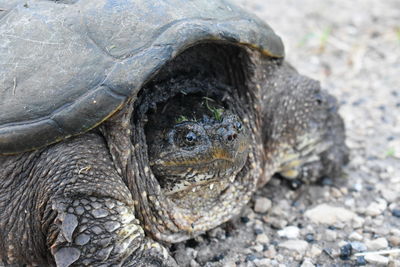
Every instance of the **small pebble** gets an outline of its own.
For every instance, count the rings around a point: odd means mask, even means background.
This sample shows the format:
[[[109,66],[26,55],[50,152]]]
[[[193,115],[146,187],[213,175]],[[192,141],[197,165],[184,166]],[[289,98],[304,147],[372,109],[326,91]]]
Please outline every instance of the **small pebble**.
[[[281,218],[276,217],[264,216],[263,217],[263,221],[270,225],[271,225],[272,228],[277,229],[282,229],[286,226],[288,222],[285,220]]]
[[[310,209],[305,212],[305,216],[313,222],[319,224],[323,224],[334,225],[338,222],[350,222],[354,219],[358,217],[355,213],[347,209],[341,207],[337,207],[326,204],[322,204]]]
[[[336,241],[337,239],[337,232],[332,230],[326,229],[325,232],[325,239],[328,241]]]
[[[256,228],[254,231],[255,234],[258,235],[263,233],[263,230],[259,228]]]
[[[387,257],[375,254],[369,254],[365,256],[365,260],[370,263],[373,264],[375,264],[381,266],[385,266],[389,263],[389,259]]]
[[[219,254],[213,257],[212,261],[215,262],[216,262],[220,261],[224,259],[224,254],[220,253],[222,254]]]
[[[300,231],[298,227],[294,226],[288,226],[277,232],[280,237],[284,237],[290,239],[297,239],[299,235]]]
[[[345,260],[349,260],[351,255],[352,255],[352,245],[349,243],[341,247],[340,248],[340,259]]]
[[[265,234],[259,234],[258,236],[257,234],[256,241],[258,243],[266,244],[269,243],[269,239],[267,235]]]
[[[388,240],[390,243],[392,247],[396,247],[400,246],[400,237],[396,236],[390,236],[388,239]]]
[[[269,259],[263,258],[265,259],[258,259],[254,260],[254,264],[258,267],[267,267],[271,266],[271,260]]]
[[[388,247],[388,242],[386,238],[382,237],[381,238],[373,239],[375,240],[370,240],[366,241],[366,245],[369,251],[370,250],[377,250],[384,249]]]
[[[262,244],[256,244],[256,245],[251,247],[252,250],[256,252],[262,252],[264,248]]]
[[[307,249],[308,245],[308,244],[306,241],[302,240],[288,240],[278,245],[279,247],[284,248],[298,252],[300,254],[304,254]]]
[[[243,223],[247,223],[251,220],[246,216],[244,216],[240,218],[241,222]]]
[[[314,236],[314,234],[312,233],[307,233],[305,237],[305,240],[309,243],[311,243],[315,241]]]
[[[377,202],[373,202],[369,204],[365,211],[366,215],[373,216],[377,216],[383,213],[387,206],[387,202],[383,199],[378,199],[378,201]]]
[[[350,243],[353,249],[354,250],[358,252],[363,252],[367,250],[367,246],[364,243],[360,242],[354,241]]]
[[[245,259],[246,262],[253,261],[256,259],[256,256],[252,254],[248,255],[247,255]]]
[[[351,240],[355,240],[360,241],[363,239],[363,236],[360,234],[356,232],[352,232],[349,236],[350,241]]]
[[[190,262],[190,267],[200,267],[199,263],[197,263],[195,259],[192,259]]]
[[[254,211],[258,213],[265,213],[271,208],[272,204],[271,200],[267,199],[269,198],[262,197],[260,197],[256,199],[254,207]]]
[[[313,267],[315,266],[311,261],[310,259],[304,259],[304,260],[300,267]]]
[[[392,215],[398,218],[400,218],[400,209],[393,209],[392,211]]]
[[[363,266],[367,264],[365,259],[364,256],[358,256],[356,259],[356,265],[359,266]]]
[[[312,245],[310,250],[308,251],[307,255],[312,258],[314,259],[319,256],[321,255],[322,251],[323,250],[316,245]]]

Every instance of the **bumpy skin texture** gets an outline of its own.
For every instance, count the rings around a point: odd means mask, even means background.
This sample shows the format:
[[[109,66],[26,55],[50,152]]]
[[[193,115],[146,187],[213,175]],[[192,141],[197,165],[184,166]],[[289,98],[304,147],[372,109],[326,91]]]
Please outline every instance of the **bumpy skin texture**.
[[[250,99],[253,105],[246,107],[242,115],[240,107],[233,108],[251,134],[249,160],[223,195],[218,187],[199,187],[198,192],[171,199],[166,196],[149,169],[144,130],[139,131],[140,122],[135,117],[134,103],[128,103],[126,107],[97,130],[82,135],[36,151],[0,157],[0,256],[4,263],[28,263],[34,265],[81,266],[85,265],[98,266],[120,265],[127,266],[174,266],[175,262],[161,244],[155,241],[175,242],[192,237],[227,220],[239,212],[256,188],[265,184],[275,172],[290,179],[302,179],[306,182],[314,180],[324,175],[337,175],[342,164],[346,162],[347,149],[344,145],[343,124],[336,111],[336,103],[333,98],[319,88],[318,83],[299,74],[287,64],[267,59],[262,59],[248,51],[252,57],[253,75],[247,82],[255,88]],[[238,106],[246,106],[244,97],[239,97],[233,101],[244,101]],[[177,89],[188,89],[177,84]]]
[[[156,108],[162,110],[161,114],[158,112],[149,117],[149,121],[146,126],[146,133],[149,157],[149,161],[152,171],[166,194],[185,194],[185,190],[195,190],[196,184],[209,184],[213,181],[234,178],[243,167],[247,160],[250,140],[248,130],[243,125],[239,118],[221,105],[217,105],[214,100],[206,97],[181,95]]]
[[[150,3],[146,11],[153,11],[153,1],[125,1],[126,9],[104,5],[113,1],[62,1],[68,4],[51,1],[28,1],[28,7],[17,5],[0,20],[20,23],[19,16],[51,12],[42,5],[58,10],[67,20],[57,19],[53,16],[34,16],[39,20],[22,28],[34,25],[58,30],[54,36],[74,45],[89,32],[98,34],[97,44],[86,46],[95,49],[81,58],[75,55],[80,65],[69,59],[61,62],[72,65],[74,71],[56,62],[39,65],[66,76],[59,79],[54,75],[31,76],[21,83],[24,72],[17,68],[10,72],[0,72],[7,85],[17,91],[0,89],[0,93],[12,101],[0,106],[8,115],[0,132],[0,153],[17,153],[0,156],[0,260],[6,264],[74,266],[174,266],[175,262],[164,247],[170,243],[183,241],[205,232],[239,214],[257,188],[264,185],[276,173],[286,178],[311,182],[325,175],[337,176],[347,159],[343,123],[336,111],[337,105],[333,97],[320,89],[319,83],[299,74],[282,59],[283,49],[279,38],[264,24],[216,0],[209,6],[207,1],[198,1],[193,9],[190,1],[174,1],[185,5],[166,5],[163,10],[184,10],[164,17],[157,15],[143,22],[152,21],[165,30],[154,35],[143,33],[150,43],[135,49],[140,33],[121,30],[116,50],[97,50],[113,44],[108,43],[115,32],[115,16],[122,20],[121,25],[132,23],[129,16],[135,10],[135,3]],[[152,153],[156,140],[147,126],[160,124],[163,103],[176,104],[174,99],[181,95],[213,98],[227,110],[227,116],[218,122],[199,122],[201,127],[224,126],[229,132],[239,120],[247,134],[237,136],[247,141],[245,162],[226,169],[235,170],[226,177],[171,195],[167,194],[159,180],[165,171],[156,170],[157,153]],[[50,97],[56,94],[60,103],[44,100],[46,110],[30,112],[16,94],[22,94],[32,107],[43,100],[38,92]],[[21,47],[22,41],[1,24],[0,35],[5,30],[12,48]],[[56,61],[71,52],[52,48],[46,55]],[[240,150],[234,142],[232,147],[213,154],[219,157]],[[36,58],[29,58],[21,67],[36,68]],[[49,43],[38,42],[33,48],[48,49]],[[76,92],[75,98],[57,94],[59,88],[64,93]],[[29,42],[33,31],[25,30],[24,41]],[[110,64],[98,64],[97,57],[106,58]],[[28,122],[21,113],[36,116]],[[162,27],[158,19],[166,19],[168,27]],[[221,144],[215,143],[205,151],[212,151]],[[13,113],[12,103],[18,103],[18,108]],[[185,10],[189,10],[190,19],[185,18]],[[86,73],[93,66],[98,71]],[[199,11],[202,19],[198,20],[195,13]],[[134,18],[142,21],[142,14]],[[205,112],[193,105],[199,113]],[[224,11],[216,11],[219,5]],[[68,17],[71,11],[76,17]],[[16,76],[20,88],[14,82]],[[229,135],[217,134],[218,138]],[[74,49],[70,51],[89,51]]]
[[[156,255],[163,250],[160,246],[149,249],[151,242],[145,238],[143,230],[134,216],[134,209],[132,197],[121,177],[117,174],[103,138],[99,134],[89,133],[82,136],[39,151],[1,158],[1,177],[4,179],[0,186],[1,206],[0,232],[2,257],[6,263],[27,263],[40,265],[55,264],[59,266],[107,265],[111,263],[129,266],[134,265],[148,265],[155,260],[151,257],[142,258],[145,247]],[[9,200],[11,192],[15,197]]]

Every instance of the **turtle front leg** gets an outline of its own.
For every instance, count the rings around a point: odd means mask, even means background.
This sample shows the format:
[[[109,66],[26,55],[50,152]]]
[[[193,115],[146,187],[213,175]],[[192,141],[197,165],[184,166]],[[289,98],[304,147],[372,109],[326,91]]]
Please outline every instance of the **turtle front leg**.
[[[345,137],[344,124],[337,111],[338,106],[335,98],[320,88],[320,83],[299,74],[288,64],[265,61],[262,71],[265,78],[261,86],[262,110],[262,132],[267,160],[265,168],[270,169],[288,179],[299,179],[304,182],[313,182],[324,176],[335,176],[339,174],[342,165],[348,162],[348,150],[345,144]]]
[[[57,212],[57,216],[54,222],[50,227],[47,240],[50,248],[51,253],[57,266],[174,266],[174,262],[171,259],[166,249],[159,244],[145,237],[144,232],[136,218],[135,220],[133,207],[115,199],[103,197],[93,197],[77,196],[73,198],[61,200],[54,203],[52,208]]]
[[[87,134],[59,144],[43,152],[41,157],[50,164],[45,163],[41,164],[48,167],[53,175],[45,177],[47,186],[49,190],[49,197],[44,212],[42,228],[47,235],[47,246],[51,255],[49,261],[59,266],[174,266],[174,262],[164,247],[147,237],[135,216],[134,204],[130,192],[114,167],[109,153],[102,138],[95,134]]]

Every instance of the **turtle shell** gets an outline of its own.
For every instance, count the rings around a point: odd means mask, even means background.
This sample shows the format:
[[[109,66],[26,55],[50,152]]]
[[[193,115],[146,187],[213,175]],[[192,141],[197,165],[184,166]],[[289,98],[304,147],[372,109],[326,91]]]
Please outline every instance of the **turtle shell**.
[[[223,42],[251,47],[270,57],[284,57],[284,50],[282,42],[269,26],[259,19],[222,0],[107,0],[85,1],[72,0],[56,1],[25,1],[7,0],[0,3],[0,154],[16,153],[35,149],[87,131],[97,126],[117,111],[130,99],[134,99],[143,84],[156,74],[164,64],[186,49],[198,43],[209,41]]]

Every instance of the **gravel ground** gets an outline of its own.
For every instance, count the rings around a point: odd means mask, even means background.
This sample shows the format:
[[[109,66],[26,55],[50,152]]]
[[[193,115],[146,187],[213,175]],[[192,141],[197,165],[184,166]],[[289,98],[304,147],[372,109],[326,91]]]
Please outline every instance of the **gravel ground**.
[[[323,180],[320,185],[303,186],[294,191],[284,180],[274,179],[258,192],[241,216],[195,239],[171,248],[180,266],[362,266],[400,266],[400,253],[395,250],[400,248],[400,54],[400,0],[364,0],[342,1],[283,0],[279,1],[265,0],[234,0],[240,5],[264,19],[283,39],[286,46],[287,59],[302,73],[321,81],[323,87],[337,97],[341,105],[340,112],[345,121],[347,129],[347,143],[351,150],[351,162],[345,169],[342,177],[330,177]],[[367,251],[365,256],[356,255]]]

